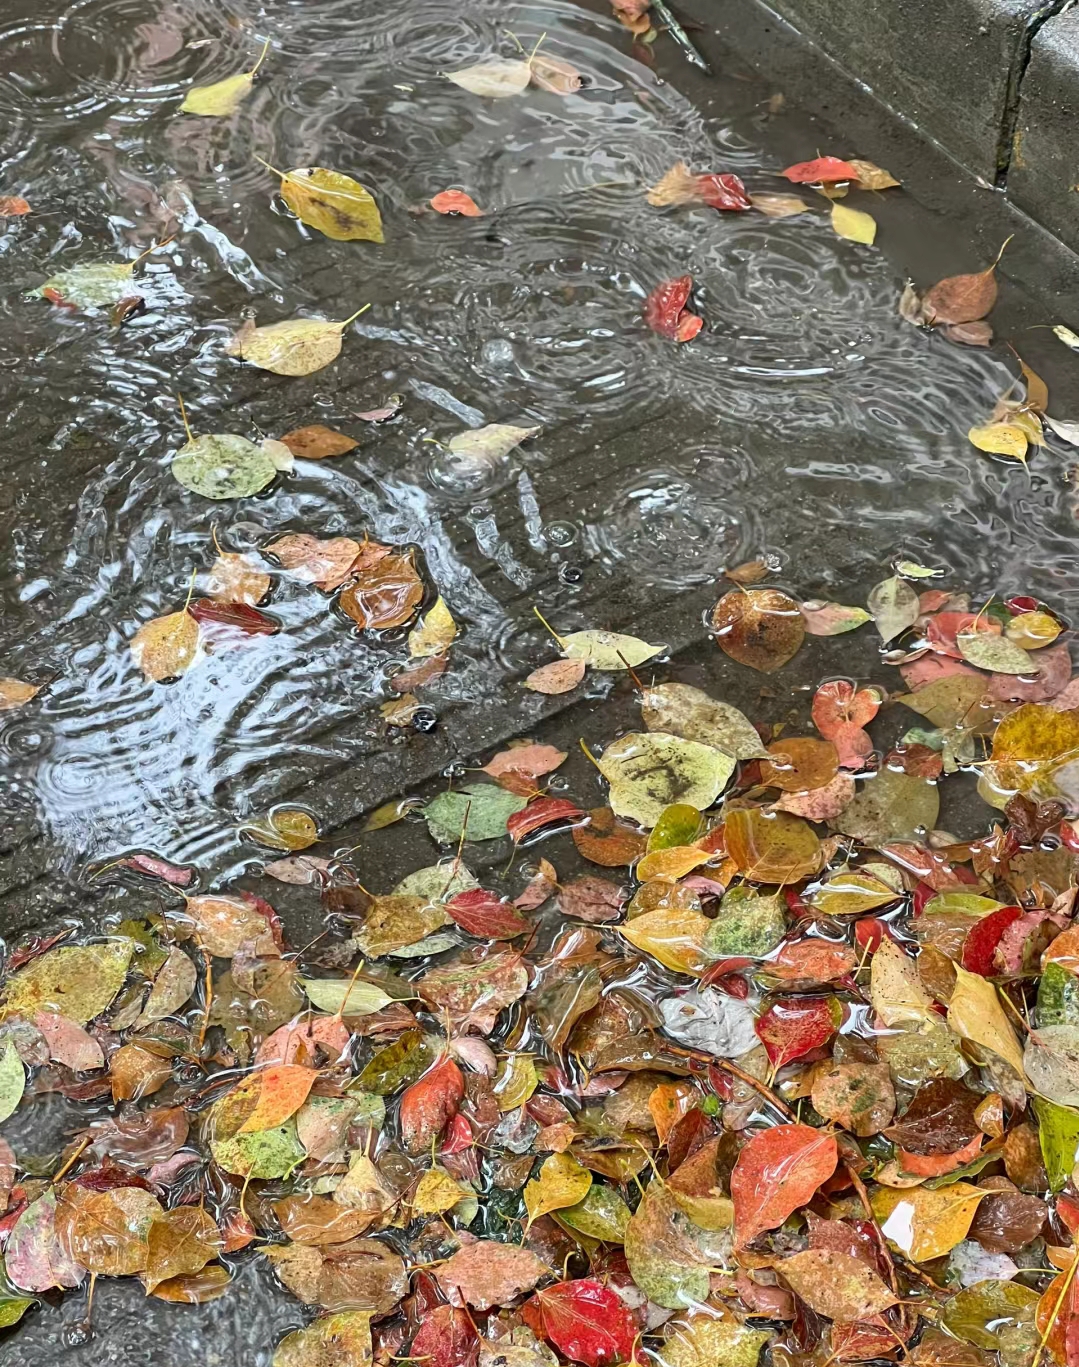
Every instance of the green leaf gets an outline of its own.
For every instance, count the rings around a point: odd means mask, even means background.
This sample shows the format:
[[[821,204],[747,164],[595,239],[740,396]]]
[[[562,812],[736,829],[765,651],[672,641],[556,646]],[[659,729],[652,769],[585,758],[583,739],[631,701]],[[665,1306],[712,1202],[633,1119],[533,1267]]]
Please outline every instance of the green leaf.
[[[1071,1176],[1079,1149],[1079,1112],[1056,1104],[1036,1095],[1031,1103],[1039,1122],[1039,1137],[1043,1160],[1049,1180],[1050,1189],[1054,1194],[1063,1188]]]
[[[116,937],[104,943],[53,949],[16,972],[7,985],[4,1001],[10,1012],[31,1018],[40,1011],[60,1014],[82,1026],[108,1007],[124,982],[134,949],[133,941],[126,937]]]
[[[1034,1325],[1039,1294],[1030,1288],[1014,1281],[986,1279],[961,1291],[945,1304],[941,1323],[955,1337],[976,1347],[992,1351],[1000,1347],[1000,1332],[1010,1325]]]
[[[958,913],[971,916],[979,919],[1003,908],[1003,904],[993,899],[974,894],[950,890],[933,896],[924,906],[922,914]]]
[[[1057,1025],[1070,1025],[1079,1024],[1079,977],[1055,961],[1050,961],[1046,965],[1039,982],[1036,1009],[1037,1027],[1042,1028]]]
[[[921,778],[885,768],[864,783],[861,790],[841,814],[830,823],[836,829],[876,849],[890,841],[919,839],[936,826],[939,813],[939,793],[934,785]]]
[[[647,843],[647,851],[650,853],[661,850],[691,845],[701,833],[703,823],[700,813],[695,807],[683,803],[673,804],[665,809],[653,828]]]
[[[291,1118],[282,1125],[257,1132],[239,1133],[230,1138],[211,1141],[211,1149],[215,1161],[227,1172],[240,1176],[263,1180],[286,1177],[307,1155],[298,1138],[295,1120]]]
[[[616,815],[629,818],[648,828],[654,827],[667,807],[673,804],[686,804],[702,812],[714,803],[728,782],[735,768],[735,761],[728,755],[709,746],[661,732],[637,732],[621,737],[605,750],[596,765],[610,785],[610,805]]]
[[[376,1052],[358,1076],[356,1083],[360,1088],[379,1097],[388,1096],[417,1078],[427,1069],[433,1058],[433,1049],[422,1032],[418,1030],[410,1030],[403,1033],[400,1038]]]
[[[262,448],[236,434],[211,434],[194,438],[181,448],[172,461],[171,470],[178,482],[186,488],[207,498],[218,500],[247,497],[256,493],[271,483],[277,473],[273,460]]]
[[[363,1016],[379,1011],[392,1002],[393,998],[372,983],[357,981],[350,983],[350,979],[300,979],[301,983],[310,1001],[319,1009],[332,1013],[353,1016]]]
[[[754,894],[743,888],[734,888],[727,893],[705,936],[704,947],[707,954],[715,959],[733,956],[763,957],[775,949],[785,935],[787,926],[786,903],[781,894],[765,895]]]
[[[444,792],[426,806],[424,814],[431,837],[440,843],[456,843],[464,833],[466,839],[476,841],[498,838],[506,834],[506,823],[509,817],[527,806],[527,798],[511,793],[495,784],[477,782],[468,785],[461,791]]]
[[[17,1323],[28,1309],[37,1303],[36,1298],[12,1296],[14,1297],[0,1299],[0,1328],[7,1328]]]
[[[1005,636],[982,631],[959,632],[956,639],[959,650],[964,659],[978,667],[992,672],[1013,675],[1031,675],[1037,673],[1037,664],[1028,652]]]
[[[890,642],[913,625],[919,614],[919,600],[917,592],[904,580],[896,576],[881,582],[870,592],[867,604],[884,642]]]
[[[10,1038],[4,1042],[0,1058],[0,1122],[4,1121],[16,1110],[23,1095],[25,1087],[25,1069],[13,1042]]]
[[[611,1243],[622,1243],[631,1215],[629,1208],[618,1192],[610,1186],[594,1183],[584,1198],[577,1204],[558,1211],[558,1218],[564,1224],[588,1237]]]
[[[522,442],[539,434],[542,430],[541,426],[522,427],[508,424],[491,424],[473,429],[469,429],[455,435],[448,443],[449,450],[458,456],[474,462],[481,466],[491,466],[503,459]]]
[[[51,277],[35,290],[37,294],[64,304],[85,308],[106,307],[116,303],[129,292],[135,264],[134,261],[90,264],[72,267]]]

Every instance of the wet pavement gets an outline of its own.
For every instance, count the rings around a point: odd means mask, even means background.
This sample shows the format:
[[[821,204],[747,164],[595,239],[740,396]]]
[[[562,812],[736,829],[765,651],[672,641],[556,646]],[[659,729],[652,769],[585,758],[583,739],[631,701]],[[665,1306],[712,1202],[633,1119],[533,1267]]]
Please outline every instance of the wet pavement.
[[[560,629],[619,628],[671,647],[656,676],[685,679],[775,722],[825,676],[893,681],[870,638],[812,640],[780,682],[751,674],[719,654],[704,627],[723,567],[772,556],[778,584],[796,594],[859,602],[899,555],[950,570],[975,594],[1040,593],[1073,618],[1079,608],[1068,456],[1062,447],[1035,453],[1029,473],[978,454],[965,438],[1017,374],[1008,349],[966,350],[903,323],[895,306],[908,271],[922,283],[988,262],[1010,228],[1005,206],[885,123],[857,138],[773,97],[784,89],[709,42],[718,75],[702,77],[661,37],[649,69],[603,4],[505,4],[500,0],[313,0],[301,5],[136,4],[129,0],[24,7],[0,5],[0,112],[5,193],[26,194],[35,211],[0,233],[0,390],[7,470],[0,487],[0,673],[50,684],[29,707],[0,715],[0,923],[8,936],[64,918],[95,926],[169,898],[144,880],[94,872],[135,848],[197,866],[203,888],[242,878],[265,858],[238,833],[244,821],[286,800],[313,813],[329,851],[356,846],[364,881],[380,890],[439,853],[421,825],[361,838],[358,818],[391,795],[437,789],[448,766],[470,764],[514,734],[562,742],[604,738],[636,719],[629,686],[601,675],[563,699],[523,691],[521,677],[556,654],[532,607]],[[388,729],[378,709],[407,653],[402,632],[366,638],[318,591],[277,576],[268,610],[281,633],[209,659],[167,687],[143,680],[127,644],[146,619],[182,607],[191,579],[223,549],[254,551],[288,531],[408,544],[462,627],[448,672],[420,696],[439,718],[433,732]],[[239,1294],[199,1308],[152,1305],[163,1342],[147,1344],[147,1313],[103,1283],[99,1339],[56,1361],[257,1364],[299,1310],[253,1265]],[[790,219],[648,206],[643,192],[676,161],[740,175],[751,192],[790,189],[776,172],[821,150],[887,164],[907,188],[858,202],[880,220],[878,249],[838,240],[812,191],[813,213]],[[182,393],[194,430],[271,436],[322,421],[359,439],[351,455],[298,467],[258,497],[213,506],[173,481],[168,460],[184,439],[175,393]],[[357,176],[382,207],[386,244],[332,242],[288,217],[257,157],[284,168],[319,163]],[[1074,418],[1078,361],[1044,327],[1062,320],[1038,285],[1038,236],[1011,247],[995,323],[1049,379],[1055,415]],[[280,379],[227,358],[223,344],[244,318],[345,317],[368,302],[334,365],[305,379]],[[179,229],[139,274],[148,312],[121,327],[25,296],[47,276],[74,263],[128,257]],[[457,88],[441,74],[513,47],[504,31],[575,63],[589,79],[581,92],[484,100]],[[644,328],[640,306],[659,280],[691,272],[706,329],[680,348]],[[467,472],[439,445],[464,428],[498,420],[542,425],[544,431],[492,471]],[[231,119],[197,120],[177,113],[185,90],[250,67],[267,35],[273,48],[251,96]],[[68,1307],[43,1311],[0,1347],[0,1362],[22,1367],[51,1353]],[[314,891],[282,888],[279,905],[295,944],[322,919]],[[437,190],[462,187],[487,211],[477,220],[414,212]],[[377,427],[355,418],[397,392],[401,414]],[[578,800],[594,781],[582,756],[563,773]],[[1006,279],[1011,259],[1030,292]]]

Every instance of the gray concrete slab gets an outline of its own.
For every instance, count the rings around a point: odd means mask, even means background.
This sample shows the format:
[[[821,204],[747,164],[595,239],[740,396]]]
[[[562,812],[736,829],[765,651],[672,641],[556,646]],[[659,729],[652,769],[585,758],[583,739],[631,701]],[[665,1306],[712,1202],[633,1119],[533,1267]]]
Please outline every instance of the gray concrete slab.
[[[1017,204],[1059,236],[1074,250],[1079,250],[1079,162],[1075,150],[1075,131],[1079,108],[1079,12],[1073,9],[1047,20],[1033,40],[1029,64],[1023,77],[1008,180],[1009,193]]]

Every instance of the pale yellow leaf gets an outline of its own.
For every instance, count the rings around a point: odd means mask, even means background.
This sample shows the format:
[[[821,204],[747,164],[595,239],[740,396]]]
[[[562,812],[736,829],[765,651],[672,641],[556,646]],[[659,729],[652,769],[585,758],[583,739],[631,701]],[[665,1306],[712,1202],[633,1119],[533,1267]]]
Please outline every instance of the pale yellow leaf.
[[[933,1009],[933,1000],[922,985],[915,960],[909,956],[886,935],[873,955],[871,966],[870,995],[874,1009],[882,1024],[888,1029],[908,1022],[921,1026],[938,1019]]]
[[[311,374],[330,364],[341,352],[343,331],[357,314],[343,322],[314,319],[293,319],[262,327],[248,323],[235,334],[226,347],[228,354],[261,368],[281,375],[300,376]]]
[[[985,452],[1025,461],[1028,447],[1028,437],[1023,428],[1013,423],[996,423],[969,428],[968,438],[975,447]]]
[[[1006,1061],[1016,1072],[1020,1078],[1024,1078],[1023,1055],[1014,1030],[1004,1010],[994,984],[984,977],[955,966],[956,982],[948,1009],[948,1024],[962,1038],[992,1052]]]
[[[543,1214],[575,1205],[584,1199],[592,1184],[592,1174],[568,1153],[554,1153],[543,1162],[537,1178],[529,1181],[525,1187],[524,1198],[530,1224]]]
[[[0,711],[11,710],[22,706],[33,698],[40,690],[40,686],[33,685],[11,678],[0,678]]]
[[[877,225],[875,219],[869,214],[834,202],[831,212],[832,226],[836,233],[843,238],[867,245],[872,245],[875,239]]]
[[[449,647],[457,635],[457,625],[443,598],[439,596],[436,602],[425,615],[421,623],[408,634],[409,653],[411,658],[425,658],[443,654]]]
[[[417,1187],[412,1203],[412,1209],[416,1214],[435,1215],[449,1211],[471,1192],[459,1185],[445,1169],[433,1168],[424,1173]]]

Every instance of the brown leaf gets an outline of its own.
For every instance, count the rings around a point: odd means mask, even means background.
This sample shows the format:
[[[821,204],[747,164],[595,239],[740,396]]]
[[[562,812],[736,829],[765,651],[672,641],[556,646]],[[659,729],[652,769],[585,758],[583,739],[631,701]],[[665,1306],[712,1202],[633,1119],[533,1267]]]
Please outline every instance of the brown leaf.
[[[590,809],[588,823],[574,826],[570,831],[575,845],[580,853],[591,862],[607,867],[619,867],[631,864],[645,853],[647,840],[634,826],[617,818],[609,807]]]
[[[233,553],[221,553],[209,571],[204,590],[208,596],[218,602],[237,603],[254,607],[265,597],[271,587],[271,579],[248,555]]]
[[[41,689],[40,685],[36,686],[10,678],[0,678],[0,711],[17,709],[22,706],[36,696]],[[583,677],[584,667],[582,662],[581,673]],[[555,662],[560,664],[573,662]]]
[[[280,439],[298,459],[319,460],[344,454],[356,448],[359,442],[322,424],[312,424],[291,431],[283,435]]]
[[[163,1214],[151,1224],[147,1233],[147,1260],[142,1279],[147,1291],[151,1292],[167,1280],[200,1272],[222,1249],[223,1241],[217,1225],[204,1208],[193,1206],[180,1206]]]
[[[548,1272],[546,1265],[528,1248],[487,1240],[478,1240],[461,1249],[435,1270],[435,1277],[452,1303],[468,1304],[481,1311],[507,1304],[523,1291],[531,1290]]]
[[[144,624],[135,634],[130,643],[130,650],[135,662],[148,680],[159,682],[182,675],[193,663],[198,652],[199,630],[197,621],[185,610],[154,618]]]
[[[163,1058],[136,1044],[132,1043],[121,1046],[110,1058],[109,1073],[114,1101],[136,1100],[157,1092],[172,1076],[172,1066],[169,1058]]]
[[[276,557],[284,569],[300,580],[311,583],[325,591],[333,591],[346,581],[361,550],[361,545],[349,537],[338,537],[324,540],[305,533],[296,533],[281,537],[266,547],[266,551]],[[389,548],[383,548],[385,554],[389,555]]]
[[[402,555],[392,554],[382,557],[343,590],[339,599],[340,608],[363,630],[379,630],[403,625],[413,618],[424,594],[423,584],[416,571],[411,550]]]
[[[98,1275],[125,1276],[140,1272],[146,1267],[148,1258],[147,1236],[152,1223],[164,1214],[159,1202],[147,1192],[135,1187],[123,1187],[106,1191],[94,1191],[69,1182],[63,1187],[57,1202],[55,1221],[56,1234],[62,1248],[81,1266]]]
[[[992,309],[996,301],[998,290],[995,274],[996,267],[1006,246],[1006,241],[992,264],[982,272],[945,278],[932,287],[923,298],[923,311],[932,324],[965,324],[983,319]]]
[[[218,1298],[226,1293],[233,1279],[232,1273],[220,1263],[211,1263],[196,1273],[184,1274],[168,1279],[157,1286],[152,1293],[156,1298],[172,1303],[189,1304],[201,1304]]]
[[[866,1319],[897,1303],[897,1298],[865,1261],[848,1253],[818,1248],[803,1251],[784,1258],[778,1266],[782,1275],[796,1293],[817,1313],[831,1319],[848,1323]]]
[[[579,70],[567,61],[544,52],[534,52],[530,58],[531,76],[532,84],[551,93],[564,94],[574,93],[581,88],[583,79]]]
[[[273,1203],[273,1208],[284,1233],[295,1244],[323,1245],[345,1243],[362,1234],[379,1219],[381,1211],[362,1208],[349,1208],[326,1196],[305,1193],[292,1195]]]
[[[582,659],[553,661],[534,670],[523,682],[523,686],[533,691],[549,695],[561,694],[572,690],[583,680],[588,663]]]
[[[804,621],[797,603],[777,588],[736,589],[724,595],[714,609],[712,623],[718,644],[731,659],[762,672],[773,672],[788,662],[800,647],[805,635]]]
[[[279,1278],[299,1299],[331,1311],[360,1310],[382,1317],[394,1310],[408,1289],[408,1277],[403,1260],[385,1244],[374,1238],[357,1238],[345,1243],[323,1247],[295,1244],[265,1247],[263,1251],[273,1264]]]
[[[0,201],[0,216],[22,216],[31,212],[31,207],[27,200],[18,196],[1,196]]]

